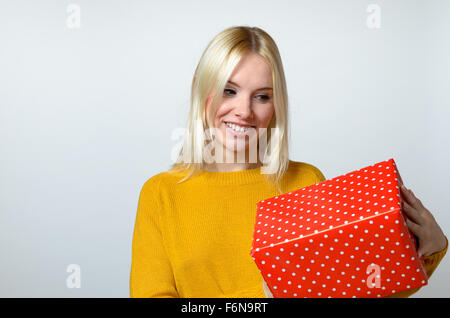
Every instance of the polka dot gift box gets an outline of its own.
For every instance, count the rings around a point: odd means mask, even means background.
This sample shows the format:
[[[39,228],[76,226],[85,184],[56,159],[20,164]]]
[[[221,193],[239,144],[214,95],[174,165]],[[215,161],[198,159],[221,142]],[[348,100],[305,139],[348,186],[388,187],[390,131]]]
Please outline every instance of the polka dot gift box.
[[[416,241],[413,234],[409,232],[405,221],[406,217],[401,210],[401,201],[400,188],[402,181],[394,160],[390,159],[304,188],[263,200],[257,203],[257,212],[251,250],[251,255],[274,297],[312,297],[316,298],[327,297],[339,298],[364,297],[381,297],[422,286],[427,284],[427,278],[422,257],[418,259]]]

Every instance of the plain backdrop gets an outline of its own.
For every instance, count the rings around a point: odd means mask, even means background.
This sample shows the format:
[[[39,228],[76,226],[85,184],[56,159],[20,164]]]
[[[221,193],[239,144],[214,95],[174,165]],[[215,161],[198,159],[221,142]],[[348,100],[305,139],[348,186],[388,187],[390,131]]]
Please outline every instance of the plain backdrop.
[[[449,162],[450,110],[450,1],[387,1],[314,1],[283,0],[223,1],[105,1],[2,1],[0,5],[0,297],[128,297],[132,234],[140,189],[148,178],[169,168],[174,144],[171,135],[176,128],[185,127],[192,76],[199,59],[208,42],[223,29],[235,25],[257,26],[267,31],[275,40],[280,50],[287,79],[290,107],[290,159],[315,164],[328,179],[394,157],[405,183],[433,214],[447,236],[450,228]],[[446,255],[428,283],[412,297],[450,297],[450,263]],[[68,264],[78,264],[81,269],[81,288],[67,288]],[[380,28],[370,28],[368,6],[376,4],[380,10]],[[79,9],[79,29],[68,22],[74,12],[72,4]]]

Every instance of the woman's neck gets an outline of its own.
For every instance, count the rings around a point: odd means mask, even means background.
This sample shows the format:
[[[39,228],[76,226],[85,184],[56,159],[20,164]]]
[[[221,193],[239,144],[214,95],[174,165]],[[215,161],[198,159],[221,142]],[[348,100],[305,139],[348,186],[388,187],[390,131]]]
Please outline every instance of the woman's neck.
[[[202,168],[204,170],[214,172],[224,172],[239,171],[244,170],[255,169],[261,166],[261,162],[258,161],[257,163],[222,163],[204,164]]]

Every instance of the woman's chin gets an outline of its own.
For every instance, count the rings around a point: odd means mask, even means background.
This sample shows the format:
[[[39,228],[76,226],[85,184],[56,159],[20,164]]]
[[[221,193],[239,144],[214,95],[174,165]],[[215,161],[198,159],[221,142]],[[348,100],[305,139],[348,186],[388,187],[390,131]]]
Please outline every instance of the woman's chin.
[[[227,151],[237,153],[246,153],[250,152],[251,147],[255,147],[254,151],[257,152],[257,146],[253,144],[249,144],[249,142],[246,142],[245,145],[241,144],[237,145],[229,144],[228,143],[226,147]]]

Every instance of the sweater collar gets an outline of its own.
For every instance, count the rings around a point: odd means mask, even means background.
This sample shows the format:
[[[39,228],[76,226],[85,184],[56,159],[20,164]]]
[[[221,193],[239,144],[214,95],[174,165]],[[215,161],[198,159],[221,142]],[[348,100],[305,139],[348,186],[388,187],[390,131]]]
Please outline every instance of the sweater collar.
[[[208,182],[219,184],[242,185],[242,184],[257,183],[265,180],[265,174],[261,174],[261,165],[260,167],[251,169],[240,170],[236,171],[228,171],[224,172],[220,171],[213,171],[201,170],[201,173],[198,177]]]

